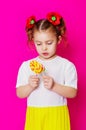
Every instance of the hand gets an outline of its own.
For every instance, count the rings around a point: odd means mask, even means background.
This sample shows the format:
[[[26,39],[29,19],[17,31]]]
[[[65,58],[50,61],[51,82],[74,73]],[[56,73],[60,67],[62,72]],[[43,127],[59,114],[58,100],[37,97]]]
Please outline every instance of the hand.
[[[31,75],[29,78],[29,85],[34,89],[38,87],[39,85],[39,77],[36,75]]]
[[[45,88],[50,89],[53,87],[54,83],[54,81],[52,77],[48,76],[43,76],[43,80]]]

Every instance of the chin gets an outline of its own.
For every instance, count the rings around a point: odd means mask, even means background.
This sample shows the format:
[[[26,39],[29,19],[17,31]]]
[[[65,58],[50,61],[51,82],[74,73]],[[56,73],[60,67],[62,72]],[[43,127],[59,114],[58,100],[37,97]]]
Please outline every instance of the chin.
[[[39,56],[43,59],[51,59],[55,56]]]

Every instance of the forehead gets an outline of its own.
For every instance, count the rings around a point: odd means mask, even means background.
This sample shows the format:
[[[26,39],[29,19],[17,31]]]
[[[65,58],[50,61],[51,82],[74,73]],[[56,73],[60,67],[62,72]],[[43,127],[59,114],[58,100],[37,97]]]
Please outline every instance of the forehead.
[[[43,30],[39,31],[35,30],[33,36],[35,41],[36,40],[41,40],[39,41],[44,40],[46,40],[53,39],[51,40],[56,39],[56,35],[55,32],[49,30],[45,30],[41,31]]]

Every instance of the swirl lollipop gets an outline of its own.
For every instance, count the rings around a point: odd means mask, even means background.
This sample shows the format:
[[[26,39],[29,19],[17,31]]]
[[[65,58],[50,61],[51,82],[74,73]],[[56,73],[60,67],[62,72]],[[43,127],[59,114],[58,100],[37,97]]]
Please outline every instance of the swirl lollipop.
[[[30,66],[31,70],[37,74],[38,74],[42,73],[45,69],[43,65],[35,60],[34,60],[30,62]]]

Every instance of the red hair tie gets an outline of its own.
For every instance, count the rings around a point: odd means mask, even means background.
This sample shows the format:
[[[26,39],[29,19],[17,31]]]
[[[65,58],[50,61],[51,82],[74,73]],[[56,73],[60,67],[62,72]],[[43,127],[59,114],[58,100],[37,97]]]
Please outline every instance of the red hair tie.
[[[48,16],[46,16],[48,21],[54,25],[59,25],[60,23],[60,19],[62,18],[58,13],[54,12],[51,12],[46,15]]]
[[[35,24],[36,20],[35,16],[33,16],[29,17],[26,21],[26,30],[33,28],[34,24]]]
[[[60,23],[60,19],[62,18],[58,13],[54,12],[51,12],[46,15],[48,16],[46,16],[48,21],[54,25],[59,25]],[[35,24],[36,20],[35,16],[33,16],[29,17],[26,21],[26,31],[29,31],[27,30],[33,28],[34,24]]]

